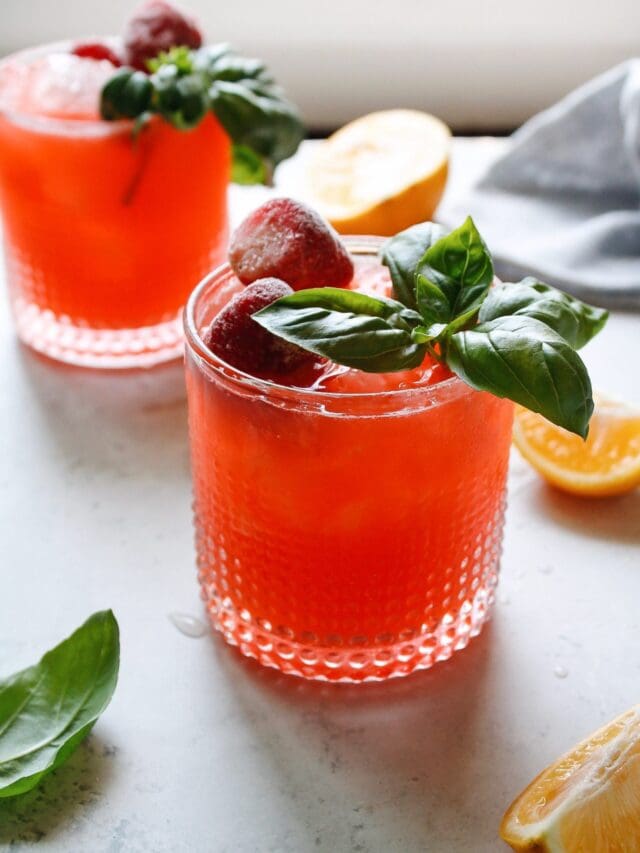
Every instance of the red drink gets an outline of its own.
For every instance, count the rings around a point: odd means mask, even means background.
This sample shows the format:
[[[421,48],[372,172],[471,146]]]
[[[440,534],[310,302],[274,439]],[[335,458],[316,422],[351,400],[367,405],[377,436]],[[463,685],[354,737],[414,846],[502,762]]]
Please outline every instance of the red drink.
[[[131,122],[106,123],[97,115],[100,87],[115,70],[109,63],[80,58],[45,48],[12,57],[0,64],[0,193],[11,300],[20,337],[37,350],[70,363],[104,367],[128,367],[153,364],[180,355],[182,343],[179,315],[189,293],[205,272],[223,259],[227,237],[226,196],[230,165],[229,139],[211,114],[191,132],[180,132],[157,117],[134,139]]]
[[[333,366],[319,376],[295,378],[311,387],[285,387],[250,377],[225,364],[205,347],[200,337],[219,310],[241,287],[227,266],[208,277],[193,294],[186,309],[187,367],[199,574],[204,598],[214,624],[234,646],[263,663],[303,677],[341,681],[371,680],[406,674],[447,658],[480,631],[493,597],[498,568],[513,404],[473,390],[432,362],[410,372],[372,375]],[[354,287],[375,291],[387,281],[385,272],[371,259],[380,243],[353,237],[348,244],[358,260]]]

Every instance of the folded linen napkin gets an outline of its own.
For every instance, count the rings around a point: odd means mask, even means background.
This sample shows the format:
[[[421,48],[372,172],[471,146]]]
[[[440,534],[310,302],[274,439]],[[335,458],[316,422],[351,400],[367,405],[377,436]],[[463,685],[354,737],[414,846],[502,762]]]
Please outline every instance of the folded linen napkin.
[[[522,126],[511,138],[506,153],[497,159],[473,188],[446,211],[446,221],[453,225],[470,212],[494,254],[498,274],[505,280],[516,280],[529,273],[585,299],[612,308],[640,310],[640,58],[623,63],[594,79]]]

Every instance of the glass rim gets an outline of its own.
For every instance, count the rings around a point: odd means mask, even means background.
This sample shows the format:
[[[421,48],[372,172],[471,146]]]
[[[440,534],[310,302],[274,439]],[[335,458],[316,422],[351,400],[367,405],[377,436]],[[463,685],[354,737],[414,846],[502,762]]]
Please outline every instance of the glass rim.
[[[227,363],[206,346],[199,332],[195,317],[197,308],[201,300],[208,292],[211,286],[232,272],[228,262],[224,262],[209,273],[199,282],[189,296],[183,312],[183,321],[186,348],[197,359],[200,367],[203,363],[220,378],[230,382],[238,387],[272,397],[317,403],[324,401],[340,402],[381,400],[392,401],[426,399],[433,405],[443,403],[466,392],[474,393],[473,389],[455,375],[429,385],[416,385],[409,388],[398,388],[381,391],[355,392],[347,393],[284,385],[268,380],[253,376]],[[385,238],[370,235],[342,236],[342,238],[351,255],[376,255]]]
[[[4,106],[1,94],[0,96],[0,116],[21,127],[37,132],[57,133],[62,136],[83,137],[105,137],[114,136],[130,131],[134,121],[127,119],[108,121],[101,118],[82,119],[33,113]],[[21,49],[0,57],[0,76],[4,66],[19,60],[28,60],[54,52],[68,53],[71,45],[81,41],[92,41],[94,36],[79,40],[63,40],[41,44]],[[114,37],[103,37],[94,37],[108,44],[115,45],[119,40]]]

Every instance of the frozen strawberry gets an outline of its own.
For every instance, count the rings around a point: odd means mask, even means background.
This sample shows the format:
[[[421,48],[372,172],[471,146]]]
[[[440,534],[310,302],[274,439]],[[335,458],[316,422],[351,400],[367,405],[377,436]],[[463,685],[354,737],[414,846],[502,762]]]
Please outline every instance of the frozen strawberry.
[[[259,376],[288,373],[315,361],[315,356],[296,346],[277,337],[262,327],[251,316],[276,300],[293,292],[287,284],[274,278],[266,278],[255,282],[233,298],[215,318],[204,336],[204,342],[209,349],[225,361],[245,372]]]
[[[354,270],[352,261],[337,232],[314,211],[300,202],[285,197],[268,201],[248,216],[232,235],[229,252],[229,261],[237,276],[245,285],[263,277],[275,277],[286,282],[295,290],[325,286],[344,287],[352,280]]]
[[[104,60],[108,61],[114,66],[119,67],[123,64],[121,59],[113,48],[102,42],[97,41],[93,42],[84,42],[76,44],[70,52],[77,57],[92,59],[98,61]]]
[[[202,45],[202,35],[196,21],[185,14],[179,9],[164,0],[148,0],[133,16],[126,24],[124,33],[125,63],[139,70],[148,71],[147,60],[154,58],[162,51],[168,51],[171,47],[182,46],[197,48]]]

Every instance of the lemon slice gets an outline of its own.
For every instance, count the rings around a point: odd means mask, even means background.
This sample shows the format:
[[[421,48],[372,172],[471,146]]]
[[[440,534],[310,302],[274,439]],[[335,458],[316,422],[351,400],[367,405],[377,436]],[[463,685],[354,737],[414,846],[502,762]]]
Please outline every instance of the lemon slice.
[[[526,460],[549,482],[560,489],[583,496],[601,496],[621,494],[640,486],[640,411],[624,403],[598,396],[595,402],[595,410],[590,422],[589,435],[586,441],[552,424],[539,415],[517,406],[514,428],[514,443]]]
[[[339,232],[347,234],[363,234],[392,235],[418,222],[431,219],[444,190],[447,178],[451,133],[443,122],[429,114],[411,110],[399,109],[368,114],[346,125],[322,143],[309,166],[309,185],[314,203]]]
[[[555,853],[640,853],[640,706],[635,706],[615,720],[593,734],[541,773],[512,804],[504,816],[500,830],[501,837],[515,850]]]

